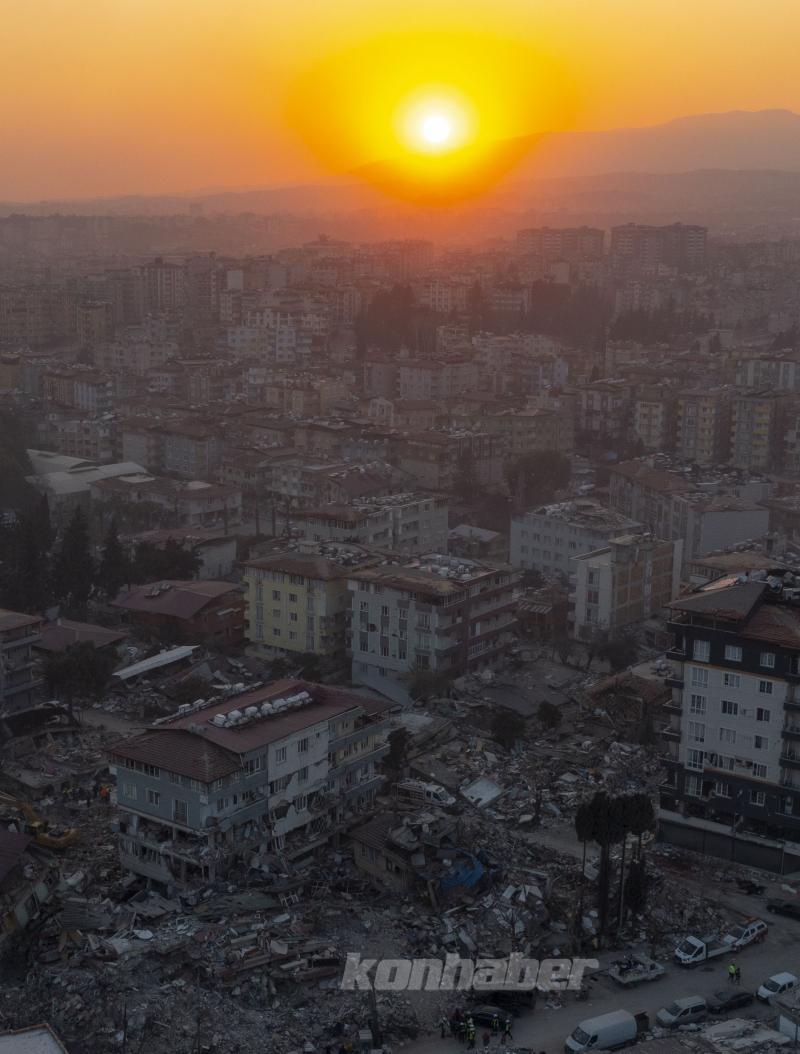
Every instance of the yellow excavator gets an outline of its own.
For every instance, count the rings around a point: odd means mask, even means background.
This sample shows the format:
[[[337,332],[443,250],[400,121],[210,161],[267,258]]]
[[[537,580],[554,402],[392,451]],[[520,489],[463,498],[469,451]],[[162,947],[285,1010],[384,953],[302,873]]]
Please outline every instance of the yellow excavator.
[[[0,808],[5,805],[15,809],[23,816],[22,832],[29,835],[38,846],[55,850],[62,850],[73,844],[77,840],[79,833],[78,828],[70,828],[58,834],[51,833],[47,822],[41,819],[33,805],[18,799],[4,792],[0,792]]]

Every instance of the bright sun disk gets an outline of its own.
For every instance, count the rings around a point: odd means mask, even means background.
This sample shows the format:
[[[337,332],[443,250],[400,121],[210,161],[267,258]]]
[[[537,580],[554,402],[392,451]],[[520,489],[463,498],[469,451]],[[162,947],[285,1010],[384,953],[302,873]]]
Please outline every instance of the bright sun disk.
[[[423,119],[421,127],[421,133],[424,140],[431,145],[441,145],[447,142],[451,138],[453,130],[451,123],[445,115],[437,113],[429,115]]]

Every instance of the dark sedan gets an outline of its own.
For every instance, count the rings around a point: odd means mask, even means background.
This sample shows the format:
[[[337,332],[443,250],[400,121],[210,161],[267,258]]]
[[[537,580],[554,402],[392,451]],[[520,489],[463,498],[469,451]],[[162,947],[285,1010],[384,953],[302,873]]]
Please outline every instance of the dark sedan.
[[[771,900],[766,903],[767,911],[774,914],[783,915],[800,921],[800,902]]]
[[[733,988],[729,990],[721,990],[706,998],[708,1013],[715,1014],[721,1014],[750,1005],[754,1000],[754,993]]]
[[[477,1007],[469,1009],[466,1016],[471,1016],[475,1025],[491,1026],[493,1018],[497,1016],[502,1027],[506,1020],[514,1017],[510,1012],[494,1005],[482,1005]]]

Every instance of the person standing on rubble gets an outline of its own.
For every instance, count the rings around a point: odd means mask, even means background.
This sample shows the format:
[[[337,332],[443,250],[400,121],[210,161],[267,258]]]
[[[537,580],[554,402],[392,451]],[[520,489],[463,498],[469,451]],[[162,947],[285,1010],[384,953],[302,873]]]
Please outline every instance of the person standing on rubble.
[[[483,1048],[484,1052],[488,1052],[491,1040],[491,1036],[489,1031],[485,1030],[482,1037]]]
[[[497,1034],[500,1029],[500,1020],[499,1015],[496,1011],[492,1017],[491,1025],[492,1033]]]
[[[512,1025],[510,1016],[505,1019],[503,1031],[501,1038],[501,1041],[505,1041],[507,1037],[509,1039],[513,1039],[512,1030]]]
[[[472,1018],[470,1017],[467,1022],[467,1043],[468,1049],[475,1049],[476,1031]]]
[[[110,791],[108,786],[104,784],[100,787],[99,795],[101,803],[107,806],[110,805]]]
[[[446,1038],[450,1029],[450,1024],[445,1014],[442,1014],[440,1021],[440,1030],[441,1034],[440,1038],[442,1039]]]
[[[737,968],[735,964],[731,963],[728,967],[728,976],[729,984],[734,984],[736,980],[736,974]]]

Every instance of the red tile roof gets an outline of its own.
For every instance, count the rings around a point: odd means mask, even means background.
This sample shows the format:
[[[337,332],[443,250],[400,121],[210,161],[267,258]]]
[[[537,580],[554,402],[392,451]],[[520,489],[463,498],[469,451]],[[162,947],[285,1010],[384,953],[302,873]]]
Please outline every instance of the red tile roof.
[[[137,586],[130,590],[121,592],[113,602],[113,606],[134,612],[151,613],[183,619],[192,619],[204,608],[219,601],[230,594],[237,594],[236,599],[241,599],[241,591],[230,582],[218,581],[173,581],[154,583]],[[159,585],[166,585],[168,589],[159,591],[157,596],[147,595],[153,593]]]

